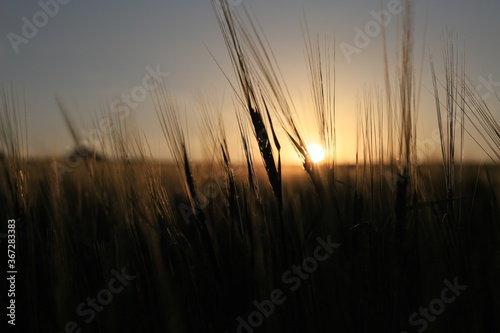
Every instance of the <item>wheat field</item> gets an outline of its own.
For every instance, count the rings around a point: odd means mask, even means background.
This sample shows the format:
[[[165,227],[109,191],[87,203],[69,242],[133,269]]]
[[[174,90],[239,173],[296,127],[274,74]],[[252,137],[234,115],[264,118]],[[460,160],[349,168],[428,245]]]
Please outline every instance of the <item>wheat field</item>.
[[[153,102],[166,145],[174,158],[170,162],[153,159],[150,144],[137,133],[120,127],[100,142],[108,153],[102,155],[80,144],[77,128],[63,102],[59,103],[61,114],[74,140],[74,152],[64,160],[59,158],[33,158],[27,155],[24,98],[14,87],[3,87],[0,96],[0,217],[16,221],[17,300],[17,331],[22,332],[242,332],[500,332],[500,277],[500,128],[490,107],[474,93],[451,40],[443,41],[444,76],[432,70],[438,145],[439,160],[420,161],[416,125],[416,79],[413,43],[413,1],[405,1],[398,64],[390,64],[385,56],[386,75],[382,91],[367,91],[359,101],[357,132],[349,140],[356,140],[355,164],[343,164],[334,157],[342,138],[336,137],[335,85],[335,52],[305,30],[306,57],[314,103],[314,117],[326,158],[317,160],[300,129],[291,98],[268,43],[251,13],[233,11],[229,1],[211,2],[232,63],[232,82],[239,137],[227,137],[222,117],[208,99],[200,109],[204,144],[211,155],[205,162],[192,161],[187,135],[175,98],[163,84],[154,91]],[[491,159],[481,164],[462,160],[464,140],[475,140]],[[291,143],[302,163],[294,166],[282,162],[281,147],[285,141]],[[238,141],[243,162],[237,161],[228,147],[228,141]],[[469,135],[465,122],[472,124],[481,136]],[[394,65],[397,69],[396,81],[389,68]],[[8,290],[5,278],[1,290]]]

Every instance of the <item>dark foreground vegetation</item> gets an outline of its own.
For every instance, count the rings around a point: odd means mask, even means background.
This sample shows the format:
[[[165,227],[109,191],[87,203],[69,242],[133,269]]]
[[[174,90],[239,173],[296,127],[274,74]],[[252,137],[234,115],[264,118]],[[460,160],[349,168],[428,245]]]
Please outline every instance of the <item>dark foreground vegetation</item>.
[[[238,174],[232,179],[224,172],[196,179],[201,203],[199,211],[191,212],[189,199],[184,193],[173,166],[163,166],[152,163],[98,162],[75,171],[59,182],[54,172],[52,163],[22,163],[17,173],[4,163],[1,168],[11,171],[8,182],[2,175],[0,198],[2,215],[17,220],[18,267],[18,326],[30,332],[63,332],[68,322],[74,321],[83,332],[237,332],[238,316],[249,322],[248,315],[259,308],[253,302],[258,301],[270,314],[256,332],[388,332],[413,331],[423,327],[421,314],[414,318],[416,325],[409,325],[409,317],[442,295],[446,280],[453,284],[455,279],[467,288],[437,316],[431,314],[426,332],[494,332],[498,330],[500,260],[499,199],[493,184],[500,181],[500,172],[495,166],[465,165],[460,199],[447,202],[440,167],[421,166],[421,184],[428,193],[404,208],[404,218],[396,215],[395,198],[398,180],[382,177],[373,185],[356,186],[355,167],[337,167],[337,177],[343,183],[325,185],[336,188],[329,194],[319,194],[303,171],[284,167],[282,219],[275,198],[261,176],[260,197],[256,198],[248,183],[245,167],[233,168]],[[113,270],[135,277],[105,305],[92,312],[88,297],[107,300],[100,292],[113,278]],[[321,250],[324,261],[313,261],[319,238],[336,243],[331,254]],[[266,303],[275,288],[284,292],[272,312]],[[205,175],[214,167],[199,166]],[[11,196],[10,181],[17,183]],[[297,272],[292,265],[305,266]],[[259,316],[249,320],[259,324]]]

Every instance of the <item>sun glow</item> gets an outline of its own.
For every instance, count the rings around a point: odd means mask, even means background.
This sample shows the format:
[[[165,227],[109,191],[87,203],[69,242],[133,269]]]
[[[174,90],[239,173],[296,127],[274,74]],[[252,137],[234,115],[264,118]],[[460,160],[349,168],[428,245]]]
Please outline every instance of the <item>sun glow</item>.
[[[312,161],[316,163],[321,161],[324,159],[325,155],[324,149],[319,145],[315,144],[308,146],[308,151]]]

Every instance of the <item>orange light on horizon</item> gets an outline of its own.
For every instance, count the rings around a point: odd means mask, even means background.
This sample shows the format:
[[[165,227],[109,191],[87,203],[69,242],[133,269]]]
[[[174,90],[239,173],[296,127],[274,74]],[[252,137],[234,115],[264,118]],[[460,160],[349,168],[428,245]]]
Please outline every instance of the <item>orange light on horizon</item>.
[[[319,145],[317,144],[313,144],[308,146],[308,152],[313,162],[317,163],[318,162],[322,161],[325,157],[325,152],[323,148]]]

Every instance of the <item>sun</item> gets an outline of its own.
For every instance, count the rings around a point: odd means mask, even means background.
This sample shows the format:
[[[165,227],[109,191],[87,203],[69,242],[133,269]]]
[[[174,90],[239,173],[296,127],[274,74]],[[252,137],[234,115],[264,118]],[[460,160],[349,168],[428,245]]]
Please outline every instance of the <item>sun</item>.
[[[308,152],[312,160],[312,161],[316,163],[321,161],[324,159],[325,155],[324,149],[319,145],[315,144],[313,144],[308,146]]]

